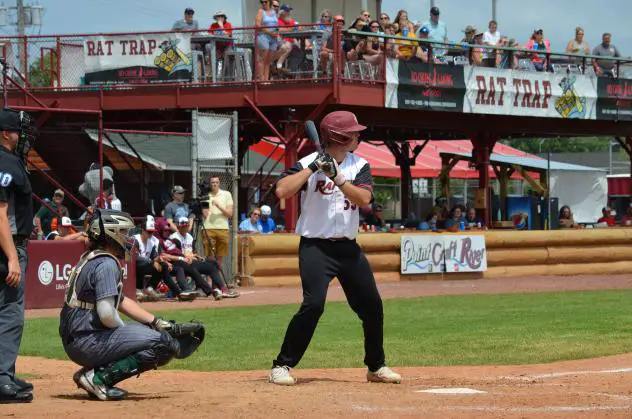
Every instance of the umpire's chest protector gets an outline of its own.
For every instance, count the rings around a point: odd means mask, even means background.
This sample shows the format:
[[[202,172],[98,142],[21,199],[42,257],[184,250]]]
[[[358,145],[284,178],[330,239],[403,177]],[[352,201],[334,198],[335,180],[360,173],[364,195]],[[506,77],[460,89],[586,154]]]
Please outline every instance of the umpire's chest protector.
[[[320,171],[316,171],[309,179],[301,195],[301,213],[295,231],[302,236],[312,238],[340,238],[345,237],[351,239],[356,237],[359,225],[359,208],[348,200],[340,189],[335,185],[333,181]],[[368,164],[365,160],[353,154],[349,153],[339,166],[347,181],[354,183],[361,169]],[[317,156],[316,152],[300,160],[301,167],[307,167]]]

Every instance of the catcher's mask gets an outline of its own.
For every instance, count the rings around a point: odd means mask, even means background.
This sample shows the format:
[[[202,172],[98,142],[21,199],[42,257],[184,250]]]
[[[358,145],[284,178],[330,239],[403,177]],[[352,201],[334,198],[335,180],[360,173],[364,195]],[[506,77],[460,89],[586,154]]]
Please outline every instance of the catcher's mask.
[[[22,161],[26,161],[29,152],[34,145],[36,131],[33,125],[33,120],[28,113],[8,108],[0,110],[0,131],[16,132],[19,133],[19,138],[14,152]]]
[[[126,251],[131,250],[133,245],[133,240],[128,235],[129,231],[135,227],[134,222],[130,215],[124,212],[108,209],[96,209],[88,224],[87,230],[88,238],[102,246],[109,244],[117,251],[120,257],[124,256]]]
[[[320,124],[320,128],[323,145],[326,146],[333,142],[342,145],[347,145],[352,141],[354,133],[364,131],[366,127],[358,123],[356,116],[352,112],[344,111],[336,111],[330,113],[324,117]]]

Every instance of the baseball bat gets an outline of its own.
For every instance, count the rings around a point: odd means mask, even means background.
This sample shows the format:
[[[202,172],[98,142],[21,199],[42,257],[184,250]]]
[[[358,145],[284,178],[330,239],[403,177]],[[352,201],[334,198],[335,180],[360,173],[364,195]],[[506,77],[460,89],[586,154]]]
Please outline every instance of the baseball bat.
[[[314,144],[316,148],[319,153],[323,153],[324,151],[321,144],[318,131],[317,130],[315,124],[312,120],[305,121],[305,129],[308,139]],[[331,167],[328,163],[324,163],[322,167],[323,171],[330,171]]]

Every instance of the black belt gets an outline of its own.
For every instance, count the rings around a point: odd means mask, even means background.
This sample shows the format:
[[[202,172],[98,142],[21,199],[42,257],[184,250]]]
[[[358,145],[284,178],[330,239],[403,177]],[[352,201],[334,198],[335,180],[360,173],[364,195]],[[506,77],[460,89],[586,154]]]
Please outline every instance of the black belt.
[[[311,240],[316,240],[334,242],[351,242],[356,240],[345,237],[333,238],[315,238],[303,237],[304,239]]]
[[[13,238],[13,242],[16,247],[26,247],[28,243],[28,236],[24,235],[13,235],[12,238]]]

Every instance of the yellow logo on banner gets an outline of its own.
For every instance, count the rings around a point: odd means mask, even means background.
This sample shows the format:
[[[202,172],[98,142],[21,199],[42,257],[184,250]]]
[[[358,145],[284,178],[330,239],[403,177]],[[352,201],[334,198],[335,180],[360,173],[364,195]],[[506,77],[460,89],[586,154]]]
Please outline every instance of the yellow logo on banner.
[[[156,66],[170,72],[179,64],[182,63],[189,66],[191,62],[190,57],[177,47],[180,40],[175,39],[173,40],[164,41],[160,46],[162,53],[155,58],[154,63]]]
[[[561,80],[559,84],[563,91],[562,95],[555,100],[555,109],[563,118],[576,119],[580,119],[584,118],[587,110],[586,107],[586,98],[578,96],[574,88],[574,85],[576,81],[576,76],[566,77]]]

